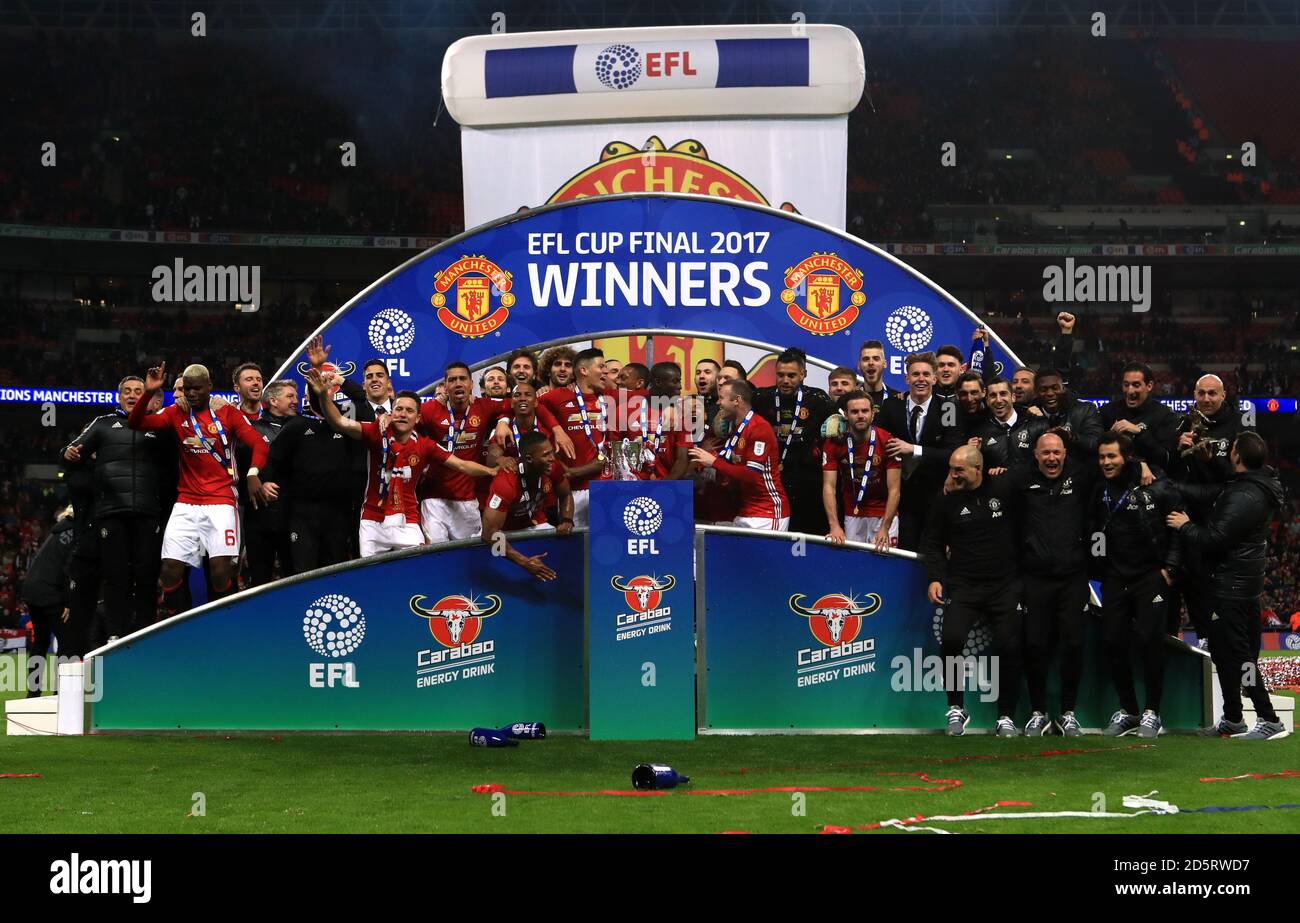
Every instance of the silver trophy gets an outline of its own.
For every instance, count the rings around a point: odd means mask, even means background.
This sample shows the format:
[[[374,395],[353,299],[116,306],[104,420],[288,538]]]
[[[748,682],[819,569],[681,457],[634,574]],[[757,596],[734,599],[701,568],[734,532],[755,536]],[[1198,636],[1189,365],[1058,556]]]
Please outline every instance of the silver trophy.
[[[643,447],[640,440],[622,439],[611,443],[607,460],[607,464],[610,468],[609,475],[612,480],[632,481],[639,480],[643,462]]]

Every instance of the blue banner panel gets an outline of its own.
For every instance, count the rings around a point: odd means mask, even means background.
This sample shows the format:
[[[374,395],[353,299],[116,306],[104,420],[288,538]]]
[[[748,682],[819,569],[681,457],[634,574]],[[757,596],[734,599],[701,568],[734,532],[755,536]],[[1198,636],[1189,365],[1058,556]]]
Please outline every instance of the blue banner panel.
[[[939,641],[944,611],[926,600],[927,579],[922,567],[913,559],[811,542],[799,546],[786,539],[705,531],[703,564],[704,604],[701,625],[707,668],[700,695],[703,728],[757,730],[822,729],[942,729],[947,706]],[[1167,659],[1163,715],[1166,728],[1192,728],[1204,723],[1204,658],[1181,647]],[[974,668],[965,678],[965,704],[975,728],[991,728],[996,719],[997,652],[989,626],[977,623],[965,648]],[[1097,653],[1097,619],[1088,615],[1085,628],[1085,668],[1076,713],[1085,727],[1103,727],[1118,706],[1107,668]],[[1047,694],[1054,718],[1059,707],[1059,681],[1054,664]],[[1017,719],[1022,727],[1030,712],[1026,688],[1022,685]],[[1134,664],[1140,694],[1142,675]]]
[[[357,296],[319,328],[341,372],[360,379],[365,359],[378,355],[387,363],[395,388],[423,389],[439,380],[452,359],[474,365],[504,358],[512,349],[557,341],[592,339],[616,331],[664,329],[780,348],[794,346],[825,362],[856,367],[861,342],[880,339],[886,351],[885,381],[894,389],[905,388],[903,361],[907,354],[953,343],[968,351],[977,318],[918,272],[871,245],[791,213],[722,198],[654,193],[584,198],[528,211],[472,230],[416,257]],[[305,342],[276,377],[302,377]],[[994,336],[998,361],[1015,361],[1014,355]]]
[[[588,631],[590,734],[593,739],[693,739],[696,730],[695,697],[693,490],[690,481],[596,481],[591,484],[589,552]]]
[[[514,545],[527,556],[544,552],[560,579],[545,585],[479,543],[351,563],[239,595],[172,620],[103,654],[103,698],[93,707],[92,732],[137,729],[450,730],[539,721],[556,730],[579,730],[583,725],[582,537],[522,539]]]

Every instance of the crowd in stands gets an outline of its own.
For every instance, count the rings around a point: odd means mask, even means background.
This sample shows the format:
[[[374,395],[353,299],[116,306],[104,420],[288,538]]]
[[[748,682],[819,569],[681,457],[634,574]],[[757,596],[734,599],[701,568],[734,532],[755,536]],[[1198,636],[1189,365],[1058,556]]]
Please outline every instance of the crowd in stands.
[[[436,125],[439,48],[413,47],[409,37],[295,36],[238,45],[222,38],[176,42],[141,33],[107,38],[71,35],[0,36],[0,76],[10,93],[5,145],[0,146],[0,220],[7,222],[127,228],[449,236],[462,230],[460,156],[456,124],[444,117]],[[863,99],[849,119],[848,223],[855,235],[881,241],[936,239],[934,204],[1053,205],[1263,204],[1300,200],[1296,152],[1288,132],[1262,131],[1258,183],[1242,182],[1221,165],[1186,156],[1189,110],[1180,103],[1253,54],[1249,45],[1236,43],[1233,55],[1199,58],[1194,82],[1171,93],[1171,67],[1191,67],[1183,55],[1165,55],[1148,39],[1114,40],[1037,33],[994,37],[864,36],[868,80]],[[1240,144],[1212,133],[1216,117],[1238,132],[1243,124],[1207,88],[1207,110],[1193,117],[1207,136],[1190,144]],[[981,229],[1014,242],[1051,232],[1023,221],[1003,221]],[[57,144],[58,169],[41,166],[37,153],[46,140]],[[343,166],[340,144],[357,143],[356,166]],[[939,166],[944,143],[955,144],[955,165]]]

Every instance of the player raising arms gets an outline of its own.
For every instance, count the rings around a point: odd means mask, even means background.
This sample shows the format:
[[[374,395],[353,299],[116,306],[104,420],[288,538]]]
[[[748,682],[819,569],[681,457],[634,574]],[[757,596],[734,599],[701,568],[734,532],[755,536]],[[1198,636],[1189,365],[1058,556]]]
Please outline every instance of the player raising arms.
[[[209,406],[212,384],[208,368],[198,364],[186,367],[182,375],[185,410],[175,404],[154,415],[148,411],[154,396],[165,384],[166,365],[148,369],[144,392],[127,417],[127,426],[138,431],[170,431],[179,443],[179,494],[164,531],[160,575],[166,607],[172,612],[181,611],[185,566],[199,567],[204,555],[208,556],[212,599],[232,593],[241,549],[236,486],[238,475],[232,441],[237,438],[252,450],[252,456],[246,479],[249,497],[255,505],[263,499],[263,487],[258,474],[268,457],[268,445],[236,406],[227,404],[215,409]]]
[[[328,399],[328,386],[320,370],[312,368],[306,376],[309,385],[317,395],[326,420],[334,429],[350,438],[360,440],[368,449],[368,478],[359,531],[359,548],[362,557],[424,544],[416,492],[421,477],[430,465],[444,465],[469,477],[490,477],[498,471],[453,455],[435,441],[420,436],[414,432],[420,414],[420,398],[412,391],[401,391],[394,397],[392,415],[383,415],[376,422],[359,423],[344,417],[333,400]]]

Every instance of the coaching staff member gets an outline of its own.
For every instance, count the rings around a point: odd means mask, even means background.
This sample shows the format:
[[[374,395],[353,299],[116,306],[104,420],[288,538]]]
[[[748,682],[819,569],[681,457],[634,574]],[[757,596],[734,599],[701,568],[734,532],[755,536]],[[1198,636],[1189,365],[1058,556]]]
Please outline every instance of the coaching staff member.
[[[1229,452],[1234,472],[1214,502],[1211,515],[1204,525],[1191,521],[1183,511],[1169,513],[1167,522],[1187,544],[1200,550],[1209,573],[1213,610],[1210,622],[1211,641],[1210,652],[1216,666],[1224,703],[1221,721],[1201,732],[1207,736],[1228,735],[1263,741],[1288,736],[1289,732],[1280,721],[1259,674],[1257,659],[1260,646],[1260,595],[1263,589],[1270,519],[1283,507],[1283,491],[1275,470],[1266,466],[1265,440],[1251,431],[1237,435]],[[1241,695],[1243,688],[1250,697],[1258,717],[1254,728],[1248,732],[1243,722]],[[1215,488],[1201,487],[1202,494]]]
[[[1170,588],[1181,562],[1181,541],[1166,525],[1166,516],[1184,506],[1177,489],[1167,478],[1143,487],[1141,468],[1135,459],[1132,439],[1119,433],[1104,433],[1097,448],[1101,479],[1095,486],[1090,504],[1091,534],[1090,557],[1094,574],[1102,583],[1102,644],[1121,707],[1112,717],[1105,736],[1123,736],[1136,731],[1143,738],[1156,738],[1162,730],[1159,709],[1162,695],[1165,652],[1165,615]],[[1137,638],[1143,664],[1146,707],[1139,715],[1130,659],[1133,633]]]
[[[949,457],[962,441],[960,418],[955,402],[937,397],[934,393],[937,365],[933,353],[909,354],[905,363],[909,391],[904,395],[895,395],[884,400],[877,424],[894,436],[886,445],[886,454],[901,460],[903,480],[900,497],[898,547],[912,551],[918,549],[927,518],[928,507],[941,490],[948,471]]]
[[[118,387],[118,407],[114,413],[96,417],[63,452],[64,465],[71,470],[85,465],[93,455],[95,523],[98,529],[100,570],[102,575],[105,604],[106,635],[119,638],[155,622],[161,542],[161,505],[162,465],[169,457],[156,433],[135,431],[127,425],[127,417],[146,391],[142,378],[133,375],[123,378]]]
[[[970,630],[981,618],[991,621],[997,642],[999,669],[997,677],[999,717],[996,724],[997,736],[1019,736],[1020,732],[1013,719],[1021,676],[1021,589],[1016,557],[1007,550],[1016,547],[1015,486],[1005,477],[985,478],[981,453],[973,446],[961,446],[952,453],[949,460],[950,492],[939,495],[932,505],[919,555],[930,576],[928,599],[937,606],[948,600],[943,619],[941,649],[949,684],[946,734],[961,737],[968,722],[961,679],[954,681],[953,664],[960,663]]]
[[[1044,433],[1036,441],[1032,467],[1020,469],[1005,475],[1014,485],[1018,497],[1019,543],[1015,555],[1020,563],[1023,592],[1025,635],[1025,662],[1032,712],[1024,732],[1028,736],[1042,736],[1051,726],[1047,708],[1048,673],[1055,647],[1060,643],[1061,711],[1057,724],[1064,737],[1079,737],[1082,732],[1074,711],[1083,667],[1083,624],[1088,595],[1088,512],[1096,466],[1068,460],[1064,441],[1055,433]]]

